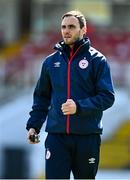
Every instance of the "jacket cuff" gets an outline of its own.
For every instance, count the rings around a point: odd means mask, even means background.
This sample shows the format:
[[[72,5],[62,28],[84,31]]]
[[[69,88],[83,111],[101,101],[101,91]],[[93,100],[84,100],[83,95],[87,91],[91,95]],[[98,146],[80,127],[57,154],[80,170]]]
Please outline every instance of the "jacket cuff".
[[[76,102],[76,113],[74,114],[79,114],[80,110],[80,106],[78,102],[76,100],[75,104]]]

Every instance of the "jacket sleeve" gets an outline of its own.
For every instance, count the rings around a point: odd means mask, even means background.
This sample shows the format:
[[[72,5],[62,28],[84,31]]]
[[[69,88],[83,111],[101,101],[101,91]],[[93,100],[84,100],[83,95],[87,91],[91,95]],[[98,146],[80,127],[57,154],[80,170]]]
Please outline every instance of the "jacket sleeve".
[[[93,75],[94,77],[95,95],[91,97],[89,97],[85,99],[79,100],[76,102],[77,106],[77,113],[81,113],[85,114],[92,113],[96,111],[103,111],[109,108],[113,105],[115,99],[114,95],[113,84],[111,76],[110,68],[109,65],[105,59],[102,59],[101,61],[97,59],[98,60],[94,61]]]
[[[51,94],[51,86],[49,76],[47,72],[46,61],[44,61],[42,68],[40,77],[37,83],[36,87],[34,91],[33,98],[33,104],[32,109],[30,113],[30,117],[27,123],[26,129],[29,130],[30,128],[34,128],[35,129],[37,133],[39,133],[42,126],[45,121],[47,116],[48,110],[50,104]]]

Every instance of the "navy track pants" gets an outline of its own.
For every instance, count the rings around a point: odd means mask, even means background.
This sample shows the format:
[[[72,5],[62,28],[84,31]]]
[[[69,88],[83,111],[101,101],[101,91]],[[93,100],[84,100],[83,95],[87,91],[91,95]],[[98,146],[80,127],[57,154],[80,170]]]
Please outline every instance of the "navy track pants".
[[[70,172],[72,171],[73,175],[75,179],[95,179],[96,174],[98,169],[99,159],[100,149],[101,139],[99,134],[83,135],[75,135],[55,134],[48,134],[46,139],[45,141],[46,155],[45,153],[46,163],[45,178],[48,179],[70,179]]]

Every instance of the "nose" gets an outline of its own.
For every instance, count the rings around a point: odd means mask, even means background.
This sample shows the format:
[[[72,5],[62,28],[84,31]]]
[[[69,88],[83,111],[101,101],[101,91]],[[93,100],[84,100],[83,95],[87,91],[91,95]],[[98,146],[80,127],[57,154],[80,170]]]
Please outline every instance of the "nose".
[[[63,29],[63,33],[67,34],[68,32],[69,34],[69,27],[68,29],[67,27]]]

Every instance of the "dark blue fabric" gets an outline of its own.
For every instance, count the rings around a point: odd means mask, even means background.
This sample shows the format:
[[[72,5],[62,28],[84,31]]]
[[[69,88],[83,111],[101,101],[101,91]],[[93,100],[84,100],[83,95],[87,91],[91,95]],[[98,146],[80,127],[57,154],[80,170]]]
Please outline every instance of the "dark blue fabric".
[[[105,56],[91,46],[88,37],[75,44],[74,51],[76,51],[77,47],[82,46],[74,58],[71,63],[70,70],[70,98],[76,102],[77,106],[77,110],[76,114],[70,116],[70,134],[86,134],[97,133],[101,134],[103,129],[101,119],[104,111],[113,105],[114,101],[114,93],[110,70],[108,63]],[[27,123],[27,128],[28,130],[33,127],[39,133],[43,123],[47,120],[46,131],[50,133],[66,133],[66,116],[62,114],[61,107],[62,103],[65,103],[67,99],[67,72],[69,53],[70,49],[63,42],[59,42],[55,47],[56,51],[45,59],[43,63],[41,74],[35,89],[34,94],[34,100],[30,117]],[[79,64],[80,64],[81,60],[85,60],[89,65],[85,68],[81,68]]]
[[[100,144],[101,140],[100,139],[100,135],[96,134],[86,135],[73,135],[53,134],[49,134],[45,142],[46,154],[45,153],[46,163],[46,179],[69,179],[70,177],[70,173],[72,170],[75,179],[95,179],[96,174],[98,169],[100,150]]]

